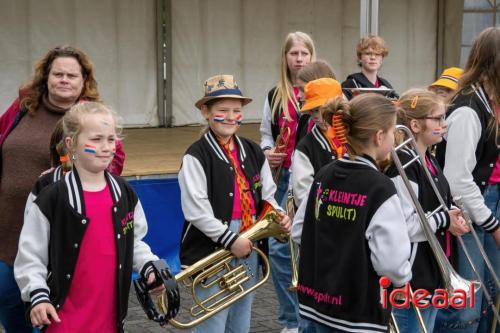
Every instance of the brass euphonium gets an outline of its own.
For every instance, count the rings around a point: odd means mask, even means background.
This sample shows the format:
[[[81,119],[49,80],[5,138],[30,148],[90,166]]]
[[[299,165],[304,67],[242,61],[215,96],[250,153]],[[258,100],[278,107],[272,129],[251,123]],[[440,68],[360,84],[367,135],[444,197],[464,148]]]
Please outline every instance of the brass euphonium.
[[[221,249],[202,259],[175,275],[175,279],[179,285],[187,288],[191,294],[193,304],[188,313],[189,320],[182,322],[178,319],[171,319],[167,322],[176,328],[185,329],[193,327],[234,303],[249,293],[263,285],[269,277],[270,272],[269,261],[265,254],[258,247],[253,247],[260,257],[264,265],[264,276],[254,285],[246,290],[243,286],[244,282],[250,279],[250,274],[257,274],[257,272],[249,272],[243,264],[233,267],[232,261],[237,258],[228,250]],[[252,228],[239,235],[254,242],[267,237],[275,237],[285,241],[287,236],[279,225],[282,218],[276,210],[268,203],[264,201],[264,209]],[[207,288],[215,286],[219,287],[217,292],[204,299],[200,299],[196,293],[196,286]],[[169,313],[167,297],[163,294],[157,298],[158,309],[163,313]]]

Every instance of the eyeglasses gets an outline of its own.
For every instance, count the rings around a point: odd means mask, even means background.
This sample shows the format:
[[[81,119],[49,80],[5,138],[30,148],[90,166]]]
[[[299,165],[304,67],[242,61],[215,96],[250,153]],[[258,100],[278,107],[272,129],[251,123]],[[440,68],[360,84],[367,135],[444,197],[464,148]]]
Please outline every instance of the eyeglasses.
[[[428,119],[436,121],[440,123],[440,124],[445,123],[446,118],[444,113],[443,115],[439,116],[427,116],[419,118],[417,119]]]

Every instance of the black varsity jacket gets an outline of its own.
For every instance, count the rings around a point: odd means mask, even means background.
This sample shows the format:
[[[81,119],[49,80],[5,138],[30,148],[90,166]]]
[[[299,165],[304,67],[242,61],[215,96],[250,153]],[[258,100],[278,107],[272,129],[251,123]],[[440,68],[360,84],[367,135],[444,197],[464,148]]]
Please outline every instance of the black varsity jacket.
[[[327,138],[317,126],[314,126],[311,131],[299,142],[293,155],[292,168],[292,180],[294,200],[296,205],[299,207],[303,200],[306,200],[315,174],[324,166],[337,158],[337,152],[332,150]]]
[[[353,98],[351,91],[344,88],[376,88],[364,75],[361,71],[357,73],[354,73],[349,75],[346,79],[341,85],[344,93],[348,100]],[[378,76],[376,76],[381,86],[384,86],[390,89],[393,89],[392,85],[385,79]],[[395,92],[390,93],[387,97],[396,99],[400,96]]]
[[[478,84],[472,84],[458,92],[447,112],[447,119],[448,129],[443,141],[437,145],[437,157],[449,182],[453,196],[461,196],[468,212],[474,222],[488,232],[493,232],[499,227],[499,223],[494,214],[485,204],[482,195],[495,166],[500,152],[494,126],[489,126],[494,112],[484,89]]]
[[[180,248],[180,259],[183,266],[192,264],[220,248],[229,249],[239,235],[229,230],[233,207],[235,183],[235,172],[223,149],[219,144],[213,132],[208,130],[200,139],[190,146],[184,156],[179,174],[179,183],[181,191],[181,200],[185,221],[182,232]],[[281,209],[273,198],[276,187],[273,181],[268,163],[263,153],[258,145],[252,141],[235,135],[234,137],[239,151],[238,157],[243,171],[249,183],[251,192],[258,215],[262,206],[262,201],[265,200],[272,204],[276,209]]]
[[[30,303],[31,307],[43,302],[51,302],[57,310],[64,306],[65,299],[68,294],[79,253],[79,249],[87,228],[91,221],[86,217],[82,186],[76,170],[72,169],[61,180],[42,189],[28,210],[21,233],[18,252],[14,265],[14,274],[21,291],[22,300]],[[141,240],[147,234],[147,224],[141,204],[133,189],[120,177],[104,172],[113,198],[112,214],[116,239],[117,261],[116,268],[117,279],[118,331],[124,333],[124,324],[127,311],[132,269],[146,276],[152,271],[151,262],[158,259],[151,251],[148,245]]]
[[[382,307],[379,280],[380,276],[387,276],[395,286],[400,286],[411,279],[410,252],[410,243],[404,218],[394,185],[388,177],[379,172],[375,163],[370,157],[364,156],[350,160],[343,158],[330,163],[319,171],[314,180],[303,214],[303,228],[300,254],[298,292],[300,315],[343,332],[352,332],[353,328],[365,332],[386,332],[391,309]],[[297,214],[300,218],[301,212],[302,204]]]

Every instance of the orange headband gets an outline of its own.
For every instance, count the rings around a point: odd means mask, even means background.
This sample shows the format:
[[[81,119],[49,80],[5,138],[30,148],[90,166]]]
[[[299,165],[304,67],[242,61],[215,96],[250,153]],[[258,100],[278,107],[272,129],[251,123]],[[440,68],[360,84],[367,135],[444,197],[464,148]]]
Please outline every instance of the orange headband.
[[[344,124],[340,115],[334,115],[332,118],[332,127],[335,131],[335,135],[343,145],[347,143],[346,134],[346,129]]]
[[[64,163],[69,161],[70,160],[69,155],[66,154],[66,155],[59,156],[61,157],[59,159],[61,163]]]

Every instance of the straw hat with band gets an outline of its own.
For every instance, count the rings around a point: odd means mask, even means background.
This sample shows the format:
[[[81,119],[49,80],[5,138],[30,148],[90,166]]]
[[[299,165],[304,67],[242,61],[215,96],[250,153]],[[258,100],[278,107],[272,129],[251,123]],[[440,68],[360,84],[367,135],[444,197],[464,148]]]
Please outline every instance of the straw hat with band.
[[[304,89],[304,93],[306,101],[304,105],[300,111],[303,112],[309,111],[321,106],[327,102],[330,98],[342,96],[342,90],[341,86],[339,82],[333,79],[329,78],[321,78],[309,82],[305,85]]]
[[[252,98],[244,97],[232,75],[227,75],[222,74],[214,76],[207,79],[204,84],[204,96],[194,104],[199,110],[205,104],[210,101],[215,99],[230,98],[238,99],[242,100],[242,105],[246,105],[252,101]]]
[[[432,83],[431,86],[438,87],[444,87],[452,90],[456,90],[458,87],[458,81],[462,74],[463,74],[463,70],[460,68],[456,67],[452,67],[444,70],[441,75],[439,79]]]

